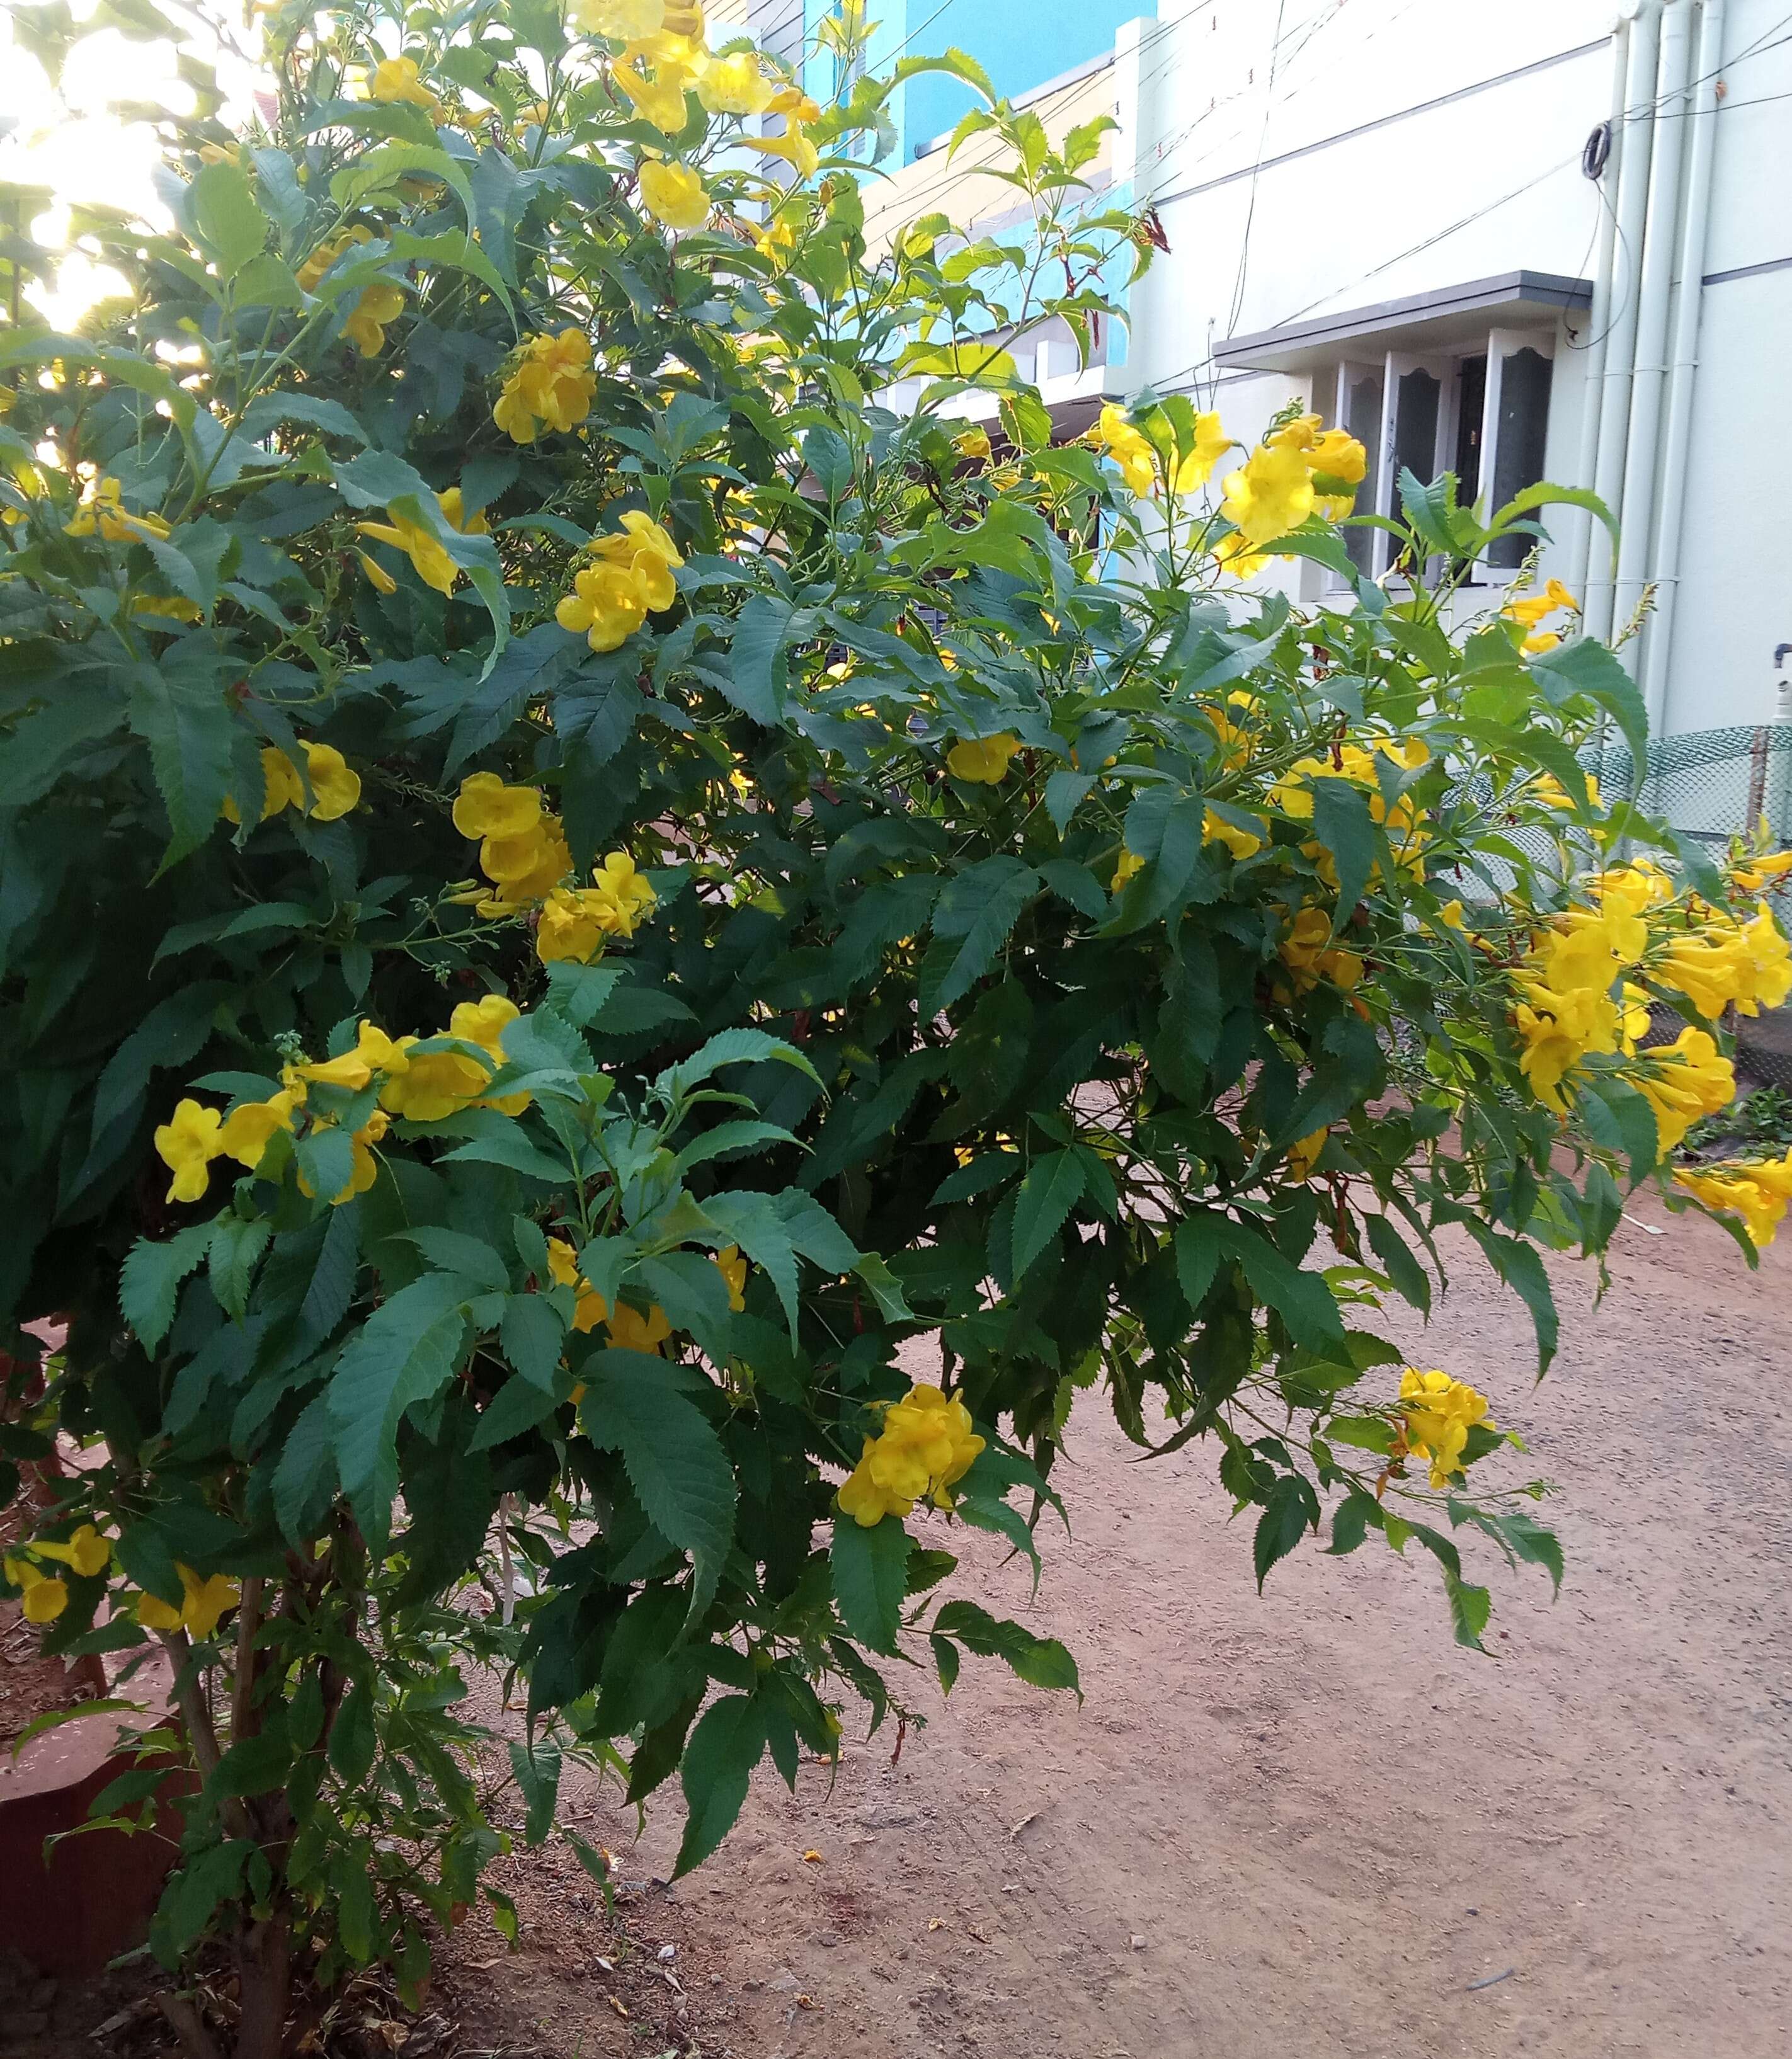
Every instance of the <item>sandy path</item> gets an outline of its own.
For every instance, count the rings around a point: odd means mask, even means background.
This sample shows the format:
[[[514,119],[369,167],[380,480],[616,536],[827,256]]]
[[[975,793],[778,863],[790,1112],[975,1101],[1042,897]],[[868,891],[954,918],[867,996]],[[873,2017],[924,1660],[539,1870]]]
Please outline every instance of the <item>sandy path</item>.
[[[1433,1568],[1375,1547],[1345,1562],[1304,1550],[1254,1595],[1247,1532],[1232,1531],[1205,1452],[1140,1466],[1110,1423],[1087,1411],[1061,1482],[1076,1534],[1051,1539],[1041,1596],[974,1534],[960,1587],[1073,1643],[1088,1702],[1028,1690],[993,1663],[967,1665],[958,1690],[890,1766],[890,1735],[852,1746],[834,1791],[810,1768],[794,1801],[767,1770],[733,1840],[691,1881],[639,1901],[637,1936],[675,1942],[701,2050],[747,2059],[976,2053],[1260,2054],[1748,2059],[1791,2049],[1792,1635],[1782,1595],[1792,1564],[1792,1274],[1778,1251],[1752,1278],[1718,1232],[1643,1209],[1668,1235],[1621,1227],[1612,1293],[1595,1310],[1589,1270],[1556,1268],[1566,1321],[1558,1372],[1534,1392],[1527,1317],[1468,1264],[1430,1331],[1430,1359],[1476,1381],[1564,1491],[1553,1509],[1569,1554],[1568,1583],[1553,1608],[1545,1575],[1495,1569],[1494,1658],[1455,1647]],[[480,1968],[467,2045],[572,2055],[661,2049],[607,2007],[603,1926],[552,1856],[524,1869],[524,1951]],[[643,1877],[668,1871],[677,1810],[662,1803],[639,1847],[620,1811],[587,1822]]]

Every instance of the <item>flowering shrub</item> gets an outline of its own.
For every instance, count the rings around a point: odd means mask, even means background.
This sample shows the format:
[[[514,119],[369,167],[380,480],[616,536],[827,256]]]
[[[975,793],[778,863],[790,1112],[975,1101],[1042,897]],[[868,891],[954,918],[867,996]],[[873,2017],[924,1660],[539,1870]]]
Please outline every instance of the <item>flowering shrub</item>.
[[[1640,744],[1639,698],[1611,651],[1537,627],[1567,596],[1472,612],[1464,569],[1556,496],[1540,488],[1489,517],[1404,478],[1398,579],[1363,580],[1342,544],[1366,454],[1295,405],[1250,449],[1179,397],[1105,411],[1091,439],[1061,444],[1006,343],[1036,320],[1085,330],[1135,225],[1089,198],[1099,123],[1053,147],[1034,117],[997,106],[962,125],[1005,142],[1035,221],[1018,242],[965,244],[933,217],[868,249],[852,150],[874,149],[890,82],[858,76],[829,107],[669,0],[521,1],[436,18],[282,8],[267,23],[277,106],[241,139],[201,118],[174,131],[177,233],[88,222],[134,288],[79,336],[6,335],[2,1008],[18,1089],[0,1105],[10,1320],[68,1323],[42,1393],[15,1380],[4,1448],[30,1464],[60,1435],[90,1449],[5,1570],[58,1650],[166,1647],[202,1773],[156,1941],[171,1961],[211,1930],[237,1952],[245,2053],[277,2051],[296,1950],[324,1977],[383,1954],[413,1984],[500,1844],[457,1703],[468,1663],[503,1663],[526,1679],[533,1745],[510,1754],[535,1838],[551,1825],[560,1753],[587,1754],[642,1801],[676,1771],[688,1806],[681,1869],[727,1834],[756,1764],[835,1751],[845,1692],[907,1712],[879,1665],[922,1635],[947,1689],[969,1650],[1048,1688],[1076,1687],[1070,1653],[948,1592],[958,1521],[1031,1554],[1076,1392],[1099,1386],[1141,1448],[1211,1440],[1264,1575],[1332,1510],[1332,1549],[1417,1542],[1440,1565],[1459,1637],[1477,1643],[1490,1608],[1451,1533],[1560,1571],[1532,1483],[1479,1470],[1504,1448],[1485,1398],[1378,1333],[1388,1302],[1429,1310],[1442,1229],[1460,1229],[1530,1306],[1546,1366],[1556,1324],[1539,1248],[1601,1252],[1635,1182],[1761,1221],[1734,1184],[1667,1185],[1663,1153],[1733,1086],[1718,1014],[1784,998],[1788,959],[1750,853],[1722,870],[1596,795],[1575,753],[1607,722]],[[1341,604],[1307,609],[1237,585],[1271,559],[1306,557],[1337,575]],[[1676,1046],[1642,1047],[1649,998],[1693,1018]],[[160,1782],[150,1765],[106,1802],[128,1817]],[[908,1340],[938,1356],[937,1380],[898,1369]]]

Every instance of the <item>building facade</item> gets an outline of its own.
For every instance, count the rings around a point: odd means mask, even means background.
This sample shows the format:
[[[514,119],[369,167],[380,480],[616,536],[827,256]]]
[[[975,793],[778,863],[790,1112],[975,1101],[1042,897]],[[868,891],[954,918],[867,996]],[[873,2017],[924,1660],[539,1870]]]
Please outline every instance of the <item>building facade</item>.
[[[874,56],[958,44],[988,66],[998,90],[1033,106],[1054,133],[1105,111],[1118,124],[1092,175],[1114,202],[1153,208],[1166,245],[1086,367],[1049,335],[1021,346],[1053,414],[1073,432],[1106,397],[1187,392],[1247,442],[1292,398],[1348,425],[1371,448],[1372,506],[1387,511],[1402,466],[1502,499],[1537,478],[1595,488],[1625,523],[1619,553],[1575,511],[1555,511],[1543,568],[1585,594],[1588,627],[1608,635],[1643,617],[1624,648],[1659,736],[1771,722],[1792,639],[1792,498],[1780,484],[1780,428],[1792,410],[1792,16],[1777,0],[1163,0],[1155,16],[1048,0],[891,0]],[[866,193],[873,233],[938,208],[983,233],[1013,196],[977,173],[974,147],[948,161],[938,141],[970,102],[953,82],[908,86],[899,149]],[[1304,564],[1285,575],[1311,599],[1324,573]],[[1378,574],[1380,540],[1364,531],[1360,563]],[[1490,588],[1511,577],[1510,555],[1478,574]]]

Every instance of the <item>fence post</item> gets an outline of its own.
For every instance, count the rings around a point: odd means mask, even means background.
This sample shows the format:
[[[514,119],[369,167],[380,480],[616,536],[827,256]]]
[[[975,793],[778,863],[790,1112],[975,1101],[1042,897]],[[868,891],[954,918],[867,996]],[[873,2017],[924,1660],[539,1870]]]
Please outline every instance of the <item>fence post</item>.
[[[1767,727],[1758,726],[1754,730],[1751,744],[1749,795],[1746,818],[1742,826],[1744,836],[1751,839],[1765,810],[1770,733]]]

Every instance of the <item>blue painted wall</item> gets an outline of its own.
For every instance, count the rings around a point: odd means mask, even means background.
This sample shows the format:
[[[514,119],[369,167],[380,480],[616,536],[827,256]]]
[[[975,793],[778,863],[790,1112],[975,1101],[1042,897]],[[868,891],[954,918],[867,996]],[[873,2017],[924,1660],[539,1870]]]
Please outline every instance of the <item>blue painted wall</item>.
[[[984,67],[998,94],[1016,98],[1059,74],[1111,51],[1117,28],[1128,19],[1155,12],[1153,0],[870,0],[868,13],[878,26],[869,54],[873,70],[882,70],[899,55],[936,54],[950,46],[962,49]],[[947,133],[977,102],[970,89],[942,74],[924,74],[902,88],[892,110],[899,133],[898,161],[910,162],[920,146]],[[821,94],[832,90],[832,60],[818,56],[810,61],[810,88]],[[834,0],[806,0],[808,34],[832,8]]]

